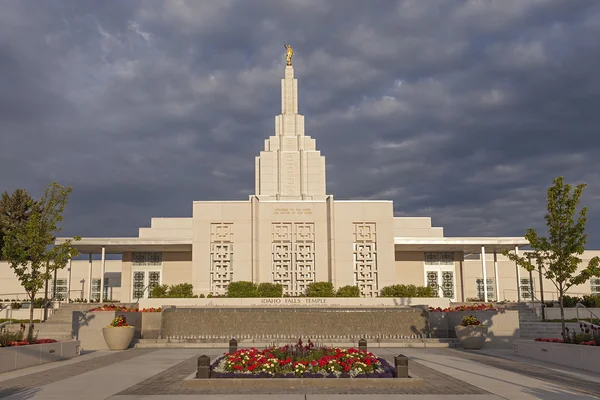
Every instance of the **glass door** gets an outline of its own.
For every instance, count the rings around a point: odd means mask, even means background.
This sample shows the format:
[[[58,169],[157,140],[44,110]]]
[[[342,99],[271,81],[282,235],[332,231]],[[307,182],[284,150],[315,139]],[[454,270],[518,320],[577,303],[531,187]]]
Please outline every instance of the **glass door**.
[[[132,301],[139,299],[151,298],[152,289],[157,286],[161,284],[161,270],[134,270],[132,278]]]
[[[453,301],[456,301],[455,278],[454,266],[430,265],[425,265],[425,285],[431,287],[432,287],[435,297],[447,298]]]

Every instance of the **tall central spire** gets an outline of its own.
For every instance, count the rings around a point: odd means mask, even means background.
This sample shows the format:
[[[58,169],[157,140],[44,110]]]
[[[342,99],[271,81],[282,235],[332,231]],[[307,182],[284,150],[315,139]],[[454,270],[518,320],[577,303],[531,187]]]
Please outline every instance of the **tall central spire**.
[[[256,159],[256,195],[263,199],[270,200],[321,200],[326,198],[325,169],[325,159],[316,148],[315,140],[304,134],[304,116],[298,113],[298,86],[297,81],[294,77],[294,69],[291,65],[290,47],[286,46],[289,64],[285,67],[284,77],[281,81],[282,108],[281,113],[275,117],[275,135],[265,140],[265,148]]]

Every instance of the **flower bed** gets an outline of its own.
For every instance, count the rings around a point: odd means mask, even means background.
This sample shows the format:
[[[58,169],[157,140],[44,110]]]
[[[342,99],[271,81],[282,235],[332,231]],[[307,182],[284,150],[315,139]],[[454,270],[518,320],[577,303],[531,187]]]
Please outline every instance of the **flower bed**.
[[[7,347],[22,346],[31,345],[42,344],[55,343],[58,341],[54,339],[43,338],[45,339],[40,339],[34,340],[30,342],[25,339],[16,341],[8,341],[4,344],[0,342],[0,347]]]
[[[327,347],[316,347],[309,341],[307,345],[303,346],[301,340],[294,346],[273,347],[260,350],[253,348],[239,350],[233,353],[226,353],[215,361],[211,367],[213,372],[212,376],[218,378],[391,378],[395,375],[393,368],[383,359],[375,357],[372,353],[352,348],[346,349]]]
[[[498,310],[491,305],[481,304],[476,304],[474,305],[464,305],[453,307],[443,308],[439,307],[433,308],[435,307],[429,307],[429,312],[454,312],[477,311],[494,311]]]
[[[100,307],[93,308],[88,310],[90,312],[105,311],[128,312],[162,312],[162,307],[154,308],[155,307],[141,309],[137,308],[129,307],[118,306],[113,304],[109,305],[105,305]]]

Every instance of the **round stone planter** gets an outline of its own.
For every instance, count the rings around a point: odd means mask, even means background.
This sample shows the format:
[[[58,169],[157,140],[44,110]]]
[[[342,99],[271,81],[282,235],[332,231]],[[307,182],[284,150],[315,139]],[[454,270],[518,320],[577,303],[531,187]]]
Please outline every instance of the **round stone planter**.
[[[457,337],[464,349],[470,349],[474,350],[481,349],[484,344],[486,338],[487,330],[487,326],[477,325],[473,325],[467,326],[457,325],[455,329]]]
[[[134,327],[129,326],[127,327],[108,327],[102,328],[102,332],[107,345],[110,350],[124,350],[128,348],[134,336],[135,331]]]

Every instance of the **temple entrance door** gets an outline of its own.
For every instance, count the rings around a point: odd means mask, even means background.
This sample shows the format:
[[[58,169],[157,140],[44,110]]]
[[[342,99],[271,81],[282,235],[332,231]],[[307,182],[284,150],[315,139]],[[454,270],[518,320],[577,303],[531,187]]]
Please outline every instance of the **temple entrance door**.
[[[456,285],[455,270],[454,265],[426,265],[424,269],[425,275],[425,285],[433,288],[436,297],[447,298],[453,301],[456,301],[456,291],[455,289]]]

